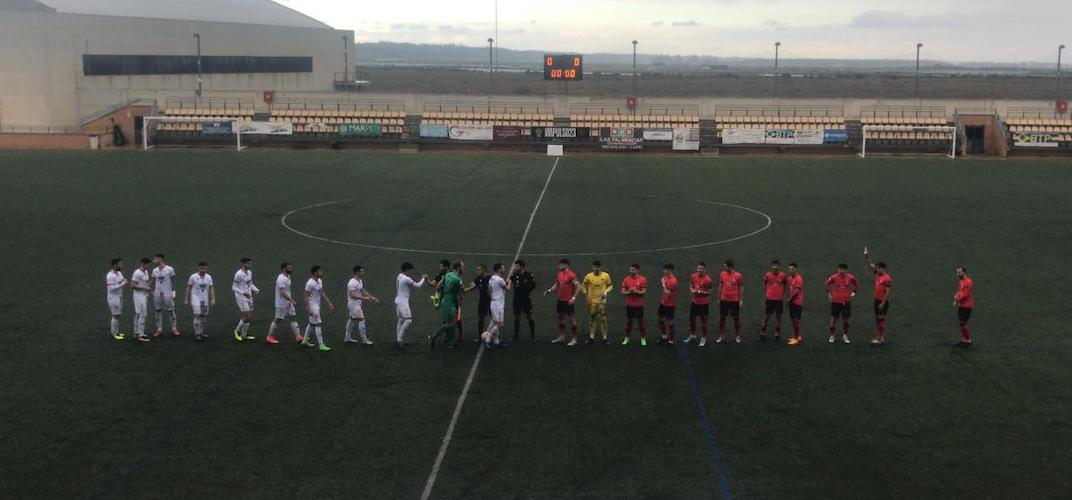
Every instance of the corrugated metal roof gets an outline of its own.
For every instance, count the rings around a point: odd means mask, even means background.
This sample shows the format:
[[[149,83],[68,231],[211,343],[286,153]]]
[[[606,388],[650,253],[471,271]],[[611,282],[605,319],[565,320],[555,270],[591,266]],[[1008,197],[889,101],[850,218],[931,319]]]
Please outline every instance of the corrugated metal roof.
[[[331,28],[328,25],[285,6],[270,0],[38,0],[39,2],[55,9],[60,13],[179,20],[233,23],[312,28]]]

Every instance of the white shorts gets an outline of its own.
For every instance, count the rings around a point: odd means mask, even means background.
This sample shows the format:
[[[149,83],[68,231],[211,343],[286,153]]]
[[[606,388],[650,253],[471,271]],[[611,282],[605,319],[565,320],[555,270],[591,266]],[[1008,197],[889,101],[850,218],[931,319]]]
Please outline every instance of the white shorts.
[[[154,294],[154,305],[156,310],[160,311],[164,310],[169,311],[174,311],[174,298],[169,294]]]
[[[277,306],[275,309],[275,319],[282,320],[287,318],[296,316],[296,310],[293,304],[289,304],[282,307]]]
[[[399,318],[404,319],[412,319],[412,314],[408,303],[403,304],[399,303],[396,303],[396,314]]]
[[[144,315],[147,313],[148,305],[148,298],[135,296],[133,300],[134,308],[135,313],[139,315]]]
[[[362,304],[356,303],[348,304],[348,307],[350,318],[363,320],[364,316]]]
[[[121,300],[113,300],[109,299],[108,302],[109,308],[113,316],[117,316],[121,315],[122,311],[122,304]]]
[[[505,317],[505,304],[492,304],[490,308],[492,322],[499,323],[504,323]]]
[[[320,307],[309,307],[308,310],[309,323],[316,325],[321,323]]]
[[[244,313],[251,312],[254,310],[254,304],[251,298],[235,292],[235,297],[239,310]]]
[[[198,316],[205,316],[209,315],[209,304],[205,302],[195,302],[191,303],[193,315]]]

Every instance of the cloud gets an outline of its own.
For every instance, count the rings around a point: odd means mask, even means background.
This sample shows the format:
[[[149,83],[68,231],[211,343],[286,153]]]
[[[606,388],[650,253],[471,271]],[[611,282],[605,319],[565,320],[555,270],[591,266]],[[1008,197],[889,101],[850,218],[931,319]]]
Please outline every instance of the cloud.
[[[664,22],[660,20],[658,21],[656,21],[651,24],[652,27],[662,27],[664,24]]]
[[[695,20],[690,20],[688,21],[677,21],[670,24],[674,27],[699,27],[703,25]]]
[[[416,23],[397,23],[389,25],[389,29],[395,31],[424,31],[428,29],[427,25]]]
[[[874,10],[868,10],[852,19],[850,26],[855,28],[876,29],[913,29],[937,27],[944,27],[953,16],[910,16],[900,11]]]
[[[778,31],[783,31],[787,29],[787,27],[785,24],[773,19],[767,19],[763,21],[762,26],[767,29]]]

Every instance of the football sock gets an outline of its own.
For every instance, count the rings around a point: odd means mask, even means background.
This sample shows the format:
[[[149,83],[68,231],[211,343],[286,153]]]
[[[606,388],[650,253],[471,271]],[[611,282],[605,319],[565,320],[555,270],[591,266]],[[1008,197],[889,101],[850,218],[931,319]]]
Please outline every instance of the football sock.
[[[274,337],[275,332],[277,328],[278,323],[274,321],[270,323],[270,325],[267,336],[270,337]]]
[[[969,326],[965,323],[960,324],[961,338],[961,342],[971,342],[971,336]]]
[[[530,333],[530,338],[535,338],[535,322],[533,319],[529,319],[528,322],[529,329]]]
[[[242,333],[247,323],[246,323],[245,319],[240,319],[235,329],[237,332]]]
[[[665,324],[662,320],[658,323],[658,327],[661,337],[666,338],[667,336],[667,329]]]
[[[296,338],[300,336],[300,328],[298,322],[295,320],[290,323],[292,333],[295,337]]]
[[[766,316],[762,322],[761,321],[760,328],[760,333],[764,335],[766,334],[767,330],[767,319]]]
[[[643,321],[638,321],[638,329],[640,337],[646,337],[646,326]]]
[[[600,315],[599,322],[602,333],[602,337],[607,340],[609,333],[608,320],[606,315]]]
[[[412,319],[399,318],[396,333],[396,343],[404,343],[404,338],[405,334],[409,327],[412,323]]]
[[[464,337],[463,336],[463,326],[461,322],[460,321],[455,323],[455,328],[457,333],[457,337],[459,340]]]
[[[113,336],[119,333],[119,320],[118,318],[113,316],[112,320],[111,318],[110,329],[111,333]]]
[[[709,323],[709,318],[707,317],[701,317],[702,336],[706,338],[708,337]]]
[[[734,320],[735,336],[740,337],[741,328],[740,319],[739,317],[735,317]]]
[[[135,314],[134,325],[135,334],[140,336],[144,335],[145,319],[145,314]]]
[[[628,320],[626,325],[625,332],[625,334],[626,338],[630,338],[632,333],[633,325],[632,320]]]
[[[490,330],[491,339],[490,340],[492,343],[497,344],[499,343],[499,328],[498,324],[493,324]]]
[[[691,316],[690,315],[689,322],[689,330],[690,336],[695,336],[696,332],[696,318]]]
[[[345,330],[344,341],[348,341],[352,340],[353,325],[355,321],[353,318],[349,318],[345,326]]]
[[[358,329],[361,340],[366,341],[368,340],[366,322],[363,320],[358,320]]]
[[[514,334],[515,340],[520,334],[520,319],[515,317],[513,324],[514,330]]]
[[[306,343],[311,341],[310,337],[310,333],[311,335],[313,328],[313,324],[309,323],[304,330],[304,335]]]
[[[846,337],[849,333],[850,326],[848,322],[847,321],[843,323],[843,335],[846,335]]]
[[[318,342],[321,346],[325,345],[324,341],[323,340],[322,329],[320,324],[318,324],[313,327],[313,330],[316,336]]]
[[[576,338],[578,334],[578,327],[575,322],[571,325],[571,332],[573,337]]]
[[[565,325],[564,321],[560,318],[558,326],[559,337],[564,337],[565,335]]]
[[[833,324],[829,327],[830,335],[833,336],[836,334],[836,325],[833,325]]]
[[[174,310],[169,311],[170,324],[172,329],[177,329],[177,319],[176,314]]]
[[[776,336],[780,336],[782,331],[782,324],[780,319],[776,322],[775,329],[775,334]]]
[[[250,323],[249,322],[245,322],[242,326],[241,331],[240,329],[240,334],[244,336],[247,335],[250,327]]]
[[[591,316],[589,324],[589,333],[590,337],[594,338],[596,336],[598,319],[594,316]]]
[[[156,329],[157,331],[161,331],[163,326],[163,319],[162,312],[161,310],[157,310],[154,319],[155,319]]]
[[[672,339],[676,337],[676,333],[675,329],[676,329],[675,321],[671,319],[672,320],[667,320],[666,325],[666,332],[668,336]]]
[[[880,340],[884,338],[886,327],[886,319],[882,318],[877,320],[877,336]]]
[[[792,320],[792,322],[793,334],[795,338],[799,338],[800,336],[800,320]]]
[[[719,322],[719,335],[720,337],[724,337],[725,333],[725,329],[726,317],[720,317]]]

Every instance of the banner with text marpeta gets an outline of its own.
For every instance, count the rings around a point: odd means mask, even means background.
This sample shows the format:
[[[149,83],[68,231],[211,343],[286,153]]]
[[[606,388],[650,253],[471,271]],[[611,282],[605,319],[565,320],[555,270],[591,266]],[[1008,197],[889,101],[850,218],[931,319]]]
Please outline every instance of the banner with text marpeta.
[[[338,134],[343,137],[383,137],[383,128],[382,124],[338,124]]]

